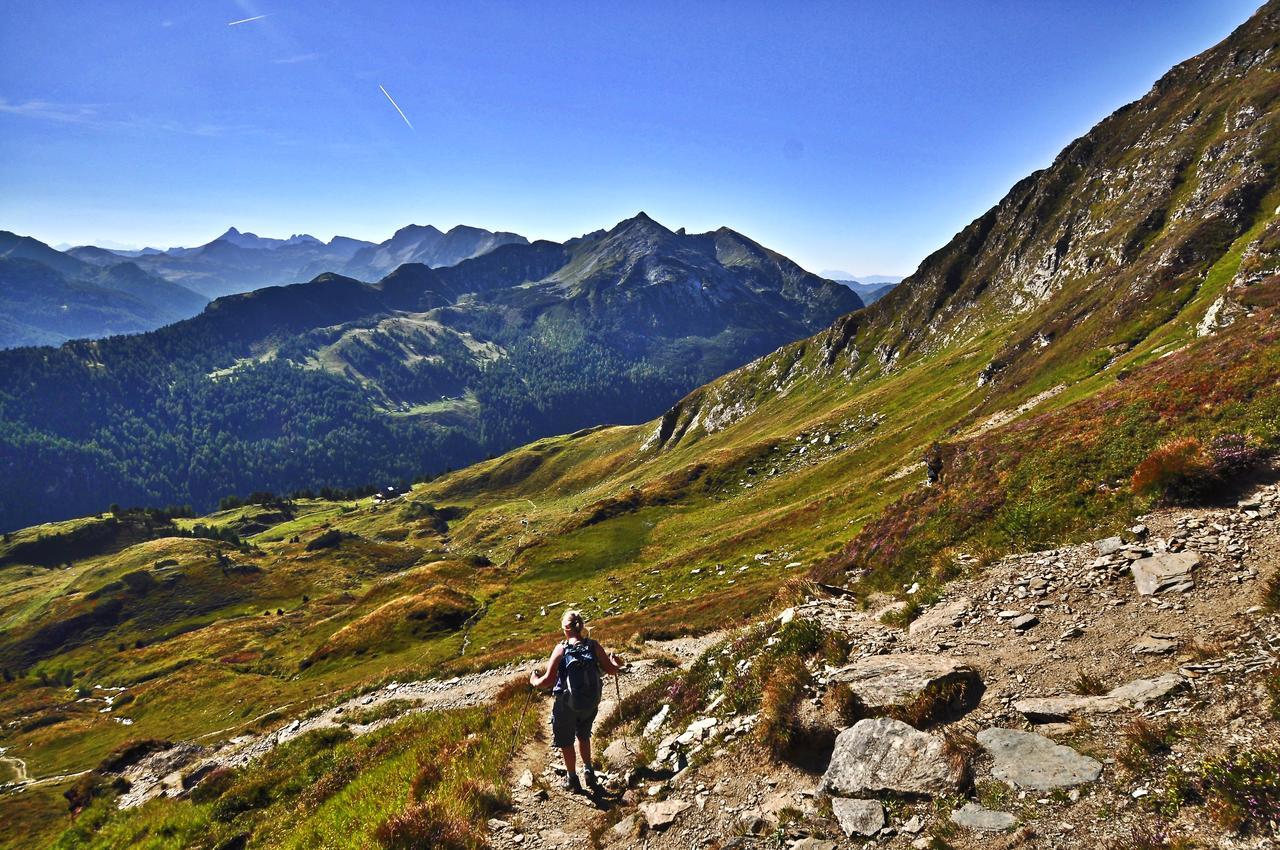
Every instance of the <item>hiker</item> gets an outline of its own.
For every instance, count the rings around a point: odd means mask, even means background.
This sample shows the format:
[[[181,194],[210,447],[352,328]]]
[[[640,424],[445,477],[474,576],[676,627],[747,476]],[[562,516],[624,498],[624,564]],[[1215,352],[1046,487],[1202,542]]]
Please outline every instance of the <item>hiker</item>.
[[[582,614],[575,610],[567,610],[562,617],[561,626],[565,638],[552,652],[545,672],[539,674],[536,666],[530,675],[530,684],[539,688],[551,687],[554,698],[552,713],[552,744],[561,750],[566,769],[564,789],[575,792],[582,791],[576,772],[574,744],[576,738],[583,762],[587,786],[594,788],[597,784],[592,762],[590,738],[602,691],[601,673],[617,675],[623,663],[616,655],[607,653],[597,641],[590,639]]]

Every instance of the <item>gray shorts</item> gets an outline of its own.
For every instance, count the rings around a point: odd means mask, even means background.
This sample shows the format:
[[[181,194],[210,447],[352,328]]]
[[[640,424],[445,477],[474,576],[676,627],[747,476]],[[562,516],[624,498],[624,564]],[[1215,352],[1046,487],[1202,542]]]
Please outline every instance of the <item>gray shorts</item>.
[[[560,748],[572,747],[575,739],[590,740],[591,729],[597,714],[597,707],[581,711],[574,711],[569,702],[569,693],[562,692],[554,697],[551,719],[553,746]]]

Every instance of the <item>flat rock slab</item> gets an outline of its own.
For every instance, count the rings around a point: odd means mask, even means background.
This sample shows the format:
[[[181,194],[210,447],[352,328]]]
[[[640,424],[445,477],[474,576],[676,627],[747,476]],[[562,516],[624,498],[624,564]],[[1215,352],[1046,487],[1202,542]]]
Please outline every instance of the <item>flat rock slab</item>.
[[[989,810],[974,802],[970,802],[961,808],[952,812],[949,818],[956,824],[973,830],[997,832],[1009,829],[1016,825],[1016,818],[1010,813]]]
[[[837,846],[835,842],[822,840],[810,836],[795,842],[790,845],[790,850],[837,850]]]
[[[1002,728],[988,728],[977,734],[977,740],[994,759],[992,773],[995,778],[1015,788],[1041,791],[1070,787],[1098,780],[1103,766],[1097,761],[1074,750],[1035,733]]]
[[[836,797],[862,798],[886,792],[920,795],[933,795],[958,791],[961,779],[960,772],[947,756],[941,737],[919,731],[900,721],[888,717],[860,721],[837,737],[833,754],[820,786],[821,790]]]
[[[1131,648],[1132,653],[1139,654],[1161,655],[1170,653],[1178,647],[1178,642],[1175,638],[1147,634],[1135,641]]]
[[[1096,552],[1101,556],[1105,556],[1113,554],[1120,551],[1125,545],[1123,539],[1117,536],[1100,539],[1093,544]]]
[[[1013,708],[1022,714],[1032,723],[1049,723],[1065,721],[1073,718],[1099,714],[1112,713],[1123,707],[1120,702],[1101,695],[1088,696],[1065,695],[1061,696],[1022,699],[1013,702]]]
[[[1170,672],[1153,678],[1135,680],[1112,690],[1107,695],[1108,699],[1118,700],[1130,705],[1141,707],[1161,700],[1185,687],[1186,683],[1177,673]]]
[[[967,597],[961,597],[954,600],[941,603],[930,608],[910,623],[908,629],[909,635],[914,635],[937,632],[942,629],[949,628],[959,621],[965,612],[972,608],[973,604],[971,599]]]
[[[1105,695],[1088,696],[1070,695],[1024,699],[1013,702],[1013,708],[1025,716],[1031,723],[1054,723],[1091,715],[1112,713],[1127,708],[1140,708],[1157,702],[1185,687],[1185,682],[1177,673],[1168,673],[1152,678],[1135,680],[1117,687]]]
[[[886,820],[883,804],[874,800],[852,799],[836,797],[831,800],[834,816],[847,837],[861,836],[868,837],[874,835],[884,828]]]
[[[954,685],[981,686],[981,680],[976,670],[966,664],[944,656],[904,653],[864,657],[832,673],[828,681],[846,683],[866,708],[873,710],[884,710],[913,701],[929,688],[939,688]]]
[[[1189,552],[1161,553],[1134,561],[1130,566],[1135,582],[1136,588],[1141,595],[1153,595],[1167,589],[1192,583],[1192,570],[1200,564],[1201,559],[1199,553]]]
[[[667,800],[658,802],[642,803],[637,807],[644,818],[650,829],[661,830],[671,825],[681,813],[691,807],[689,802],[678,800]]]

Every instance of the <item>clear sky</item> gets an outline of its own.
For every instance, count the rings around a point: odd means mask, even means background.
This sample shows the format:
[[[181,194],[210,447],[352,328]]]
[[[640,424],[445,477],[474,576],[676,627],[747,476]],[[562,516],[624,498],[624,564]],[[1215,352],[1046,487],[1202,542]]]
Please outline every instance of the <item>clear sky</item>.
[[[7,0],[0,25],[0,227],[50,242],[191,245],[207,241],[231,225],[266,236],[343,234],[380,241],[404,224],[469,224],[560,240],[614,223],[642,209],[669,226],[699,231],[727,225],[815,270],[904,274],[1070,141],[1116,108],[1142,95],[1168,67],[1216,43],[1253,12],[1259,0],[847,0],[843,2],[426,2]],[[384,86],[413,125],[404,122],[378,87]]]

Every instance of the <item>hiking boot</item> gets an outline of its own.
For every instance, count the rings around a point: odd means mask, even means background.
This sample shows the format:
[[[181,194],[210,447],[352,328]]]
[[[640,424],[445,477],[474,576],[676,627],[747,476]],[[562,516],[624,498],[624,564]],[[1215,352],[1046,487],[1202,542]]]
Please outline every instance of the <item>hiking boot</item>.
[[[596,774],[593,769],[588,767],[589,768],[584,768],[583,774],[587,787],[595,790],[598,786],[598,782]]]
[[[573,793],[581,793],[582,789],[576,772],[568,772],[562,782],[562,788],[566,791]]]

